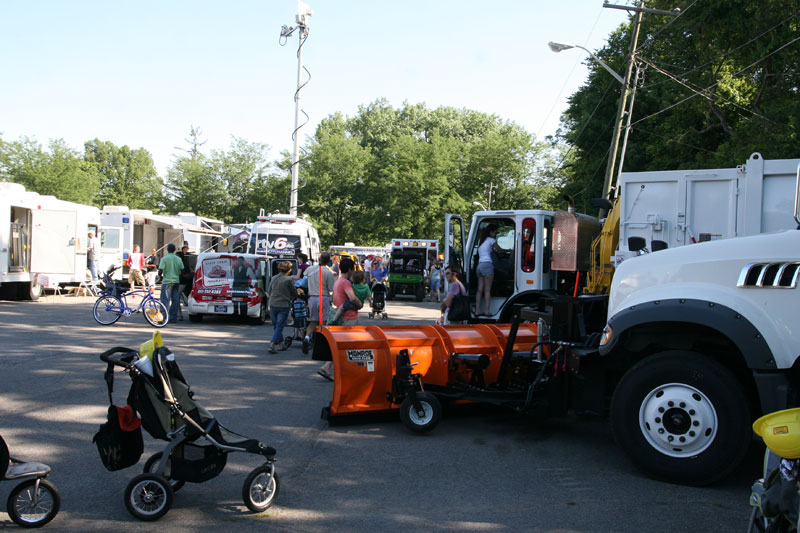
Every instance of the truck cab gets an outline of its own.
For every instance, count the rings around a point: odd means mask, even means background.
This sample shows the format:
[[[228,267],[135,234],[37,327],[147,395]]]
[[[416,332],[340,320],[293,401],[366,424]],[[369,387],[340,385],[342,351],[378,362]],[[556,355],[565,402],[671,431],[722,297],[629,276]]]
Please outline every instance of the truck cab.
[[[573,292],[575,280],[560,276],[553,263],[554,259],[572,270],[588,270],[591,240],[599,233],[600,223],[596,218],[580,214],[542,210],[515,210],[511,211],[479,211],[474,214],[468,235],[465,231],[463,217],[446,214],[443,250],[446,265],[457,265],[461,272],[460,279],[466,286],[470,299],[474,301],[478,285],[476,271],[478,260],[478,249],[489,225],[497,225],[497,243],[504,252],[492,254],[495,273],[491,289],[490,321],[510,322],[515,304],[534,305],[544,293],[552,296]]]

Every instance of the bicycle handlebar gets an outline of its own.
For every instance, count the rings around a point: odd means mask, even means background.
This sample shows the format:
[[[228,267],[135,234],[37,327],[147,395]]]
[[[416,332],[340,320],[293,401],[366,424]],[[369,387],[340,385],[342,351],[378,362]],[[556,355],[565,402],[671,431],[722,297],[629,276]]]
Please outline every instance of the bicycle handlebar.
[[[137,351],[129,348],[121,347],[114,347],[100,354],[100,359],[105,362],[124,367],[129,367],[133,359],[138,353]],[[114,355],[121,353],[125,355],[119,356]]]

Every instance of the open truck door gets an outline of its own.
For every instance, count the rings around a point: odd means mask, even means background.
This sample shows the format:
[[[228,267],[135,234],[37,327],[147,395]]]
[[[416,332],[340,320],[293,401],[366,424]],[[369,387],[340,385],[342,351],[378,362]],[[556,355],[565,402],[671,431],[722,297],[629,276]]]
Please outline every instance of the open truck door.
[[[467,273],[465,269],[465,257],[464,252],[465,234],[463,218],[458,215],[446,214],[442,250],[444,257],[444,266],[455,265],[459,268],[459,273],[458,278],[466,284],[467,280]]]

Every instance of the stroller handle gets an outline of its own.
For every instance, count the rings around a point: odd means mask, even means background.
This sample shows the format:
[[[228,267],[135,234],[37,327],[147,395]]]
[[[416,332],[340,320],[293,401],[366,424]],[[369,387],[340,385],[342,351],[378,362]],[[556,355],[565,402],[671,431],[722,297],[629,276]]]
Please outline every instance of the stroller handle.
[[[114,347],[100,354],[100,359],[105,362],[119,366],[126,367],[130,366],[131,363],[138,352],[129,348],[121,347]],[[123,354],[121,355],[115,355],[117,354]]]

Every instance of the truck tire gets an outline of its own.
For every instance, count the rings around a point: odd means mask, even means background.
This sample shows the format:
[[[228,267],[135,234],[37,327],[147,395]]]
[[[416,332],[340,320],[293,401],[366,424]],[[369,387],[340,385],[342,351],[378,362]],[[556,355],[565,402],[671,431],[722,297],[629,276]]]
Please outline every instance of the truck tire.
[[[21,300],[37,301],[42,294],[43,290],[41,286],[38,282],[38,277],[36,277],[30,282],[18,283],[18,298]]]
[[[423,301],[425,296],[425,288],[423,284],[418,284],[415,290],[415,299],[418,303],[419,302]]]
[[[731,371],[709,357],[691,351],[667,351],[646,358],[629,369],[615,389],[611,404],[611,423],[615,439],[636,466],[652,477],[669,482],[698,486],[708,485],[728,475],[742,461],[750,442],[751,411],[741,386]]]

